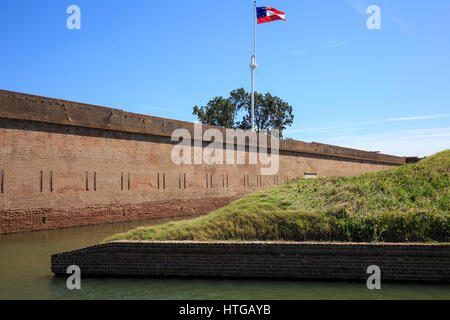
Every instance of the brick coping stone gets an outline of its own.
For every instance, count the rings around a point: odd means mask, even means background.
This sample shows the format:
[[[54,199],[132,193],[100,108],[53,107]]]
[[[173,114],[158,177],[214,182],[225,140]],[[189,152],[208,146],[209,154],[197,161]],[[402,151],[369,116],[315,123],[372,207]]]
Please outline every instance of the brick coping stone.
[[[172,243],[207,244],[282,244],[284,245],[289,244],[293,244],[298,245],[305,244],[312,245],[310,244],[319,245],[371,245],[376,246],[391,245],[406,246],[404,245],[423,246],[445,246],[450,245],[450,243],[426,242],[356,242],[334,241],[253,241],[231,240],[227,241],[219,240],[204,241],[188,240],[116,240],[114,241],[106,242],[102,244],[113,243],[163,243],[168,244]]]

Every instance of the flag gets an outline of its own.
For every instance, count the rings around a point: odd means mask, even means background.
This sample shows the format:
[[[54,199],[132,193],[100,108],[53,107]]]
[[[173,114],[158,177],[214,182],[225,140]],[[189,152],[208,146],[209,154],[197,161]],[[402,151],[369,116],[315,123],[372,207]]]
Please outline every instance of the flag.
[[[257,23],[259,24],[273,21],[277,20],[281,20],[286,21],[285,18],[285,13],[278,10],[274,8],[268,7],[258,7],[256,8],[257,12]]]

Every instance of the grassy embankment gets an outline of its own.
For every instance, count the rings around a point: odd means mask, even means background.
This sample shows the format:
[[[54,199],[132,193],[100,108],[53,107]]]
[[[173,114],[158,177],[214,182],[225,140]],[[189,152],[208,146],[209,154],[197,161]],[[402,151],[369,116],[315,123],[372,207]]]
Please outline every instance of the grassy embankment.
[[[351,177],[322,178],[313,180],[297,179],[281,186],[257,192],[209,214],[193,220],[140,228],[110,237],[104,241],[127,239],[132,240],[260,240],[311,241],[348,241],[425,242],[430,241],[449,242],[450,236],[450,150],[446,150],[415,164],[406,165],[383,171]]]

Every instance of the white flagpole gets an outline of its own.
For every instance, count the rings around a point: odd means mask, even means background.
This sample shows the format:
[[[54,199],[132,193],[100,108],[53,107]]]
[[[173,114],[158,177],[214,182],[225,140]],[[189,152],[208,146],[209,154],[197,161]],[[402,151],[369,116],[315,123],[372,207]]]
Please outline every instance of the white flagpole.
[[[254,71],[257,67],[256,62],[256,33],[257,19],[256,4],[256,0],[254,0],[254,52],[251,58],[251,63],[250,67],[251,69],[251,130],[254,131],[255,129],[255,103],[254,84]]]

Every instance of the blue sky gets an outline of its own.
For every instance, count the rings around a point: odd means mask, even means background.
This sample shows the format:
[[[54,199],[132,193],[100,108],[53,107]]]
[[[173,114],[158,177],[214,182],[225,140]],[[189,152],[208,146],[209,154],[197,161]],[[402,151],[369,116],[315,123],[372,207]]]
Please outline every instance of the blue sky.
[[[294,107],[295,122],[284,135],[298,140],[321,142],[399,155],[425,156],[450,147],[450,0],[421,1],[389,0],[267,0],[257,5],[274,7],[287,13],[287,22],[277,21],[257,26],[258,40],[256,88],[260,92],[269,92],[282,98]],[[10,90],[118,108],[134,112],[195,122],[192,112],[193,105],[203,105],[216,96],[227,96],[230,91],[241,86],[250,90],[250,57],[252,53],[252,0],[193,0],[189,1],[115,0],[43,0],[39,1],[5,0],[0,4],[0,88]],[[66,8],[73,3],[81,8],[81,30],[66,29]],[[373,3],[381,8],[381,30],[368,30],[366,8]]]

